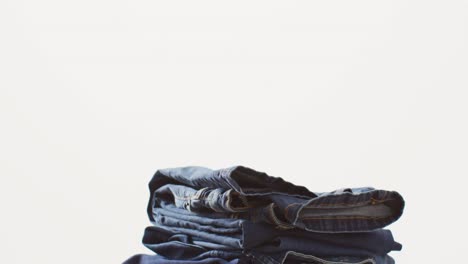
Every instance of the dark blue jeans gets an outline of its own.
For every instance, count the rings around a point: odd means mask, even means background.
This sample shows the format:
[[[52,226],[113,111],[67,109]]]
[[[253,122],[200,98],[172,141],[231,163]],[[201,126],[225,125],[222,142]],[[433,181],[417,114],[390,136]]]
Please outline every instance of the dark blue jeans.
[[[237,218],[248,219],[254,222],[263,222],[271,224],[281,229],[301,228],[308,231],[323,232],[358,232],[369,231],[381,228],[395,221],[401,216],[404,206],[404,199],[395,191],[376,190],[370,187],[364,188],[350,188],[322,193],[312,192],[302,186],[298,186],[285,181],[281,178],[272,176],[241,166],[231,168],[219,170],[212,170],[201,167],[189,167],[158,170],[153,177],[149,185],[150,189],[150,200],[148,206],[148,213],[150,220],[154,221],[153,210],[164,204],[170,203],[180,208],[195,212],[216,212],[225,213]]]
[[[281,262],[279,262],[272,256],[257,254],[244,254],[239,258],[230,260],[226,260],[222,258],[214,257],[192,260],[187,260],[169,259],[162,256],[156,255],[151,256],[142,254],[134,256],[124,262],[124,264],[335,264],[339,263],[344,264],[374,264],[378,263],[387,264],[395,264],[394,260],[389,256],[380,256],[371,258],[365,257],[339,257],[319,258],[314,256],[301,254],[294,252],[288,252]]]
[[[289,250],[296,250],[304,253],[325,256],[351,256],[384,255],[393,250],[401,250],[401,245],[394,241],[390,231],[382,229],[368,232],[340,233],[328,233],[306,232],[298,228],[285,230],[263,223],[253,223],[249,220],[229,218],[223,218],[221,214],[216,215],[205,213],[193,213],[169,204],[154,210],[153,219],[156,226],[147,228],[142,242],[148,244],[145,238],[158,237],[162,229],[174,234],[185,235],[192,238],[191,244],[213,249],[223,250],[227,248],[234,249],[256,249],[263,252],[281,252]]]
[[[194,260],[186,260],[172,259],[168,259],[162,256],[154,255],[153,256],[140,254],[141,255],[135,255],[127,260],[122,264],[248,264],[254,262],[246,261],[241,261],[238,259],[234,259],[229,261],[221,258],[209,258]]]
[[[244,253],[250,252],[254,256],[269,256],[271,263],[281,263],[286,257],[288,252],[300,253],[322,258],[350,257],[355,259],[368,258],[378,259],[393,250],[401,250],[401,245],[394,241],[389,230],[379,230],[371,232],[342,234],[332,233],[332,234],[308,232],[297,230],[276,230],[270,226],[263,224],[253,224],[241,219],[240,228],[222,229],[227,232],[217,233],[214,229],[203,231],[199,228],[192,228],[191,224],[184,227],[187,223],[183,220],[174,222],[175,224],[153,226],[146,228],[143,242],[147,247],[160,255],[170,259],[201,259],[209,257],[217,257],[227,260],[238,258]],[[177,219],[185,218],[183,215]],[[232,220],[234,223],[240,220]],[[379,262],[376,259],[376,263],[387,263]]]
[[[401,217],[404,205],[403,198],[396,192],[366,188],[343,189],[324,193],[311,192],[305,188],[245,167],[239,166],[221,170],[212,170],[200,167],[190,167],[158,170],[150,182],[150,200],[148,206],[148,215],[154,226],[146,228],[143,243],[159,256],[148,256],[140,255],[128,260],[127,264],[174,263],[250,263],[275,264],[298,263],[359,263],[390,264],[395,262],[386,254],[393,250],[401,250],[401,245],[394,241],[390,231],[380,229]]]

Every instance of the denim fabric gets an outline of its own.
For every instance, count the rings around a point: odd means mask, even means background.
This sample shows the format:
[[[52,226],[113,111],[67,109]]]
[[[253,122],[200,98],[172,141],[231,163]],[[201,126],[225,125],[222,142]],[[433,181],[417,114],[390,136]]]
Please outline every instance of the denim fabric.
[[[283,255],[279,258],[274,255],[267,255],[255,253],[250,253],[246,255],[250,258],[251,263],[270,264],[395,264],[394,259],[387,255],[382,256],[366,257],[349,257],[345,256],[335,257],[318,257],[311,255],[304,254],[293,251],[288,251]]]
[[[290,251],[279,261],[272,256],[259,254],[245,254],[238,259],[228,260],[214,257],[194,260],[188,260],[170,259],[157,255],[145,255],[141,254],[133,256],[124,262],[123,264],[375,264],[379,263],[384,264],[395,264],[394,260],[389,256],[381,256],[369,258],[367,257],[335,257],[321,258]]]
[[[365,255],[383,255],[393,250],[401,250],[401,245],[394,241],[391,232],[387,230],[380,230],[358,233],[328,233],[306,232],[300,229],[293,229],[283,230],[264,223],[253,223],[247,220],[217,217],[207,214],[195,213],[169,205],[164,205],[164,208],[158,208],[154,210],[153,218],[158,228],[165,229],[167,233],[181,234],[198,238],[205,243],[209,242],[212,249],[224,249],[228,248],[241,249],[250,249],[254,248],[269,252],[300,249],[309,254],[360,256]],[[152,231],[150,226],[145,233],[145,237],[152,235],[157,236],[157,232]],[[191,242],[198,245],[197,241]]]
[[[150,189],[150,200],[148,206],[148,213],[150,220],[154,221],[153,210],[164,203],[174,203],[177,207],[196,212],[219,212],[230,213],[235,217],[250,220],[254,222],[265,222],[283,229],[300,228],[308,231],[321,232],[358,232],[369,231],[381,228],[395,221],[401,216],[404,206],[404,200],[398,193],[393,191],[377,190],[371,187],[342,189],[331,192],[311,192],[307,188],[289,183],[278,177],[274,177],[242,166],[237,166],[228,169],[216,170],[200,167],[188,167],[158,170],[153,177],[149,185]]]
[[[148,227],[145,231],[143,242],[149,249],[162,256],[173,259],[197,259],[207,257],[221,257],[225,259],[240,257],[243,252],[253,251],[262,255],[269,255],[275,262],[280,262],[288,251],[301,253],[321,257],[334,257],[339,256],[377,258],[384,255],[393,250],[401,250],[401,245],[394,241],[389,230],[381,230],[372,232],[345,234],[329,234],[306,232],[296,232],[291,230],[274,232],[271,227],[263,225],[250,225],[243,237],[251,243],[249,248],[225,246],[230,242],[225,242],[221,239],[214,241],[194,236],[190,229],[177,229],[173,230],[157,226]],[[241,244],[245,241],[239,240],[237,243]],[[230,238],[226,236],[227,241]]]
[[[242,250],[225,246],[220,246],[216,244],[204,241],[200,238],[174,232],[157,226],[146,227],[142,243],[148,248],[158,254],[169,259],[193,259],[191,260],[203,259],[209,257],[216,257],[228,260],[239,258],[242,256]]]
[[[153,226],[146,228],[142,243],[158,255],[137,255],[127,260],[124,264],[158,264],[162,263],[185,264],[292,264],[296,263],[307,264],[394,264],[393,259],[387,255],[390,251],[401,250],[401,245],[394,240],[390,231],[381,228],[394,222],[402,215],[405,200],[396,192],[376,189],[370,187],[341,189],[330,192],[311,192],[305,187],[292,184],[278,177],[274,177],[242,166],[238,166],[225,169],[216,170],[200,167],[187,167],[157,170],[149,184],[150,194],[147,212]]]
[[[273,254],[251,253],[246,254],[249,258],[250,263],[275,264],[395,264],[394,259],[388,255],[378,256],[380,255],[372,256],[319,256],[309,255],[294,251],[290,251],[280,254]]]
[[[153,256],[140,254],[134,256],[122,263],[125,264],[249,264],[254,262],[248,261],[243,261],[239,259],[235,259],[230,261],[225,260],[221,258],[208,258],[196,260],[184,260],[168,259],[161,256],[155,255],[151,255]]]

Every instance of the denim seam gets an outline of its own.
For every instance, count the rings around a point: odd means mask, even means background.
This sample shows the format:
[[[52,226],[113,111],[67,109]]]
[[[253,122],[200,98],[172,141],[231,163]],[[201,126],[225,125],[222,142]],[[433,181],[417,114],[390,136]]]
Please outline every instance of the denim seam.
[[[380,217],[364,216],[355,216],[343,217],[339,216],[341,217],[302,217],[299,219],[304,220],[335,220],[354,219],[385,219],[391,217],[389,216]]]
[[[360,217],[334,217],[330,218],[320,217],[299,217],[299,215],[296,215],[297,219],[295,220],[316,219],[381,219],[390,218],[393,216],[375,217],[368,217],[364,216]],[[288,217],[288,212],[290,207],[293,205],[302,205],[299,203],[295,203],[287,206],[284,210],[284,215]],[[316,206],[312,207],[304,206],[297,213],[299,214],[302,209],[305,208],[309,209],[312,208],[319,208],[322,206]],[[368,201],[366,202],[354,204],[352,205],[358,206],[363,205],[368,203]],[[378,203],[374,203],[371,205],[375,205]],[[390,200],[386,200],[384,201],[388,201]],[[340,204],[343,205],[345,204]]]
[[[370,199],[360,203],[336,203],[322,204],[314,205],[313,207],[333,206],[340,205],[349,205],[358,206],[366,204],[370,202],[371,202],[372,205],[385,203],[386,202],[394,200],[395,199],[391,199],[381,200],[375,199],[371,197]],[[313,206],[310,207],[306,206],[306,208],[310,208]]]
[[[394,200],[394,199],[379,200],[372,198],[369,199],[371,200],[366,200],[365,202],[357,203],[336,203],[320,204],[311,206],[309,205],[308,205],[303,208],[319,208],[327,206],[347,205],[359,206],[364,205],[370,202],[371,202],[371,205],[374,205],[383,203]],[[290,204],[284,209],[285,213],[286,216],[288,212],[288,211],[291,206],[297,205],[301,205],[303,203],[293,203],[291,204]]]
[[[268,211],[269,209],[270,214],[266,214],[271,217],[271,219],[277,226],[282,228],[285,229],[290,229],[295,227],[291,225],[289,225],[286,223],[284,223],[276,217],[276,216],[273,209],[274,205],[274,203],[273,203],[268,206]]]
[[[193,244],[186,243],[179,241],[171,240],[173,241],[168,240],[168,241],[184,245],[184,246],[188,246],[200,249],[206,250],[206,248],[204,248],[204,247]]]
[[[287,218],[288,214],[288,211],[291,206],[296,205],[300,205],[300,203],[293,203],[289,205],[284,209],[284,214]]]
[[[328,206],[341,205],[348,205],[359,206],[364,205],[369,203],[369,200],[364,201],[366,202],[356,203],[335,203],[337,204],[331,203],[325,204],[321,204],[310,206],[311,201],[308,205],[303,206],[305,205],[301,203],[293,203],[288,205],[284,210],[284,215],[287,216],[291,207],[297,205],[302,206],[298,213],[303,209],[306,208],[308,209],[313,208],[320,208]],[[372,203],[372,199],[371,202],[372,205],[378,204],[376,203]],[[384,200],[387,201],[391,201],[389,200]],[[299,218],[302,219],[306,219],[304,218]]]
[[[299,220],[307,219],[308,218],[303,218],[299,217],[299,214],[302,209],[305,208],[312,203],[312,200],[307,203],[302,205],[293,217],[294,217],[294,219],[292,223],[292,225],[296,225]],[[388,218],[389,219],[393,219],[394,217],[394,215],[391,215],[387,217],[381,217],[380,219]],[[364,204],[368,202],[370,200],[366,200],[366,202],[360,203],[358,204]],[[377,219],[376,218],[371,218],[373,217],[369,218],[361,218],[364,219]],[[359,195],[355,197],[355,198],[360,196],[364,194],[359,194]],[[340,219],[338,218],[332,218],[335,219]],[[391,200],[395,200],[393,199],[388,199]],[[321,218],[324,219],[326,218]],[[359,219],[358,217],[357,219]],[[371,198],[372,200],[372,197]]]
[[[281,264],[284,264],[284,262],[287,258],[288,254],[291,254],[305,258],[314,260],[322,263],[323,264],[364,264],[370,262],[373,264],[376,264],[374,260],[370,258],[356,263],[340,262],[330,261],[322,259],[312,255],[306,255],[304,254],[291,251],[288,251],[282,261]]]

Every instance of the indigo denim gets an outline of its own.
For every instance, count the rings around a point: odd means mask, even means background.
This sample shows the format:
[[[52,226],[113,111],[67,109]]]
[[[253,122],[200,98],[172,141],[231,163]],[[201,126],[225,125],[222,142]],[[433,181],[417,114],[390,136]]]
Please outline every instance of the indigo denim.
[[[348,263],[359,264],[394,264],[393,259],[387,255],[391,251],[401,249],[401,245],[393,240],[391,232],[382,228],[398,219],[403,212],[404,200],[397,192],[374,189],[370,187],[360,188],[349,188],[328,192],[311,192],[305,187],[292,184],[278,177],[274,177],[242,166],[238,166],[225,169],[216,170],[200,167],[187,167],[158,170],[149,183],[150,195],[147,211],[153,226],[146,228],[142,243],[158,255],[153,256],[137,255],[127,260],[124,264],[158,264],[162,263],[183,264],[291,264],[295,263],[324,264]]]
[[[241,229],[246,229],[240,237],[235,233],[200,235],[199,231],[188,228],[175,228],[164,226],[153,226],[146,228],[142,243],[156,253],[170,259],[196,259],[210,257],[220,257],[227,260],[238,257],[244,252],[256,252],[257,254],[270,256],[272,261],[281,262],[286,256],[286,252],[294,252],[311,255],[318,257],[326,257],[331,258],[339,256],[345,256],[355,258],[378,258],[385,255],[393,250],[401,250],[401,245],[394,241],[389,230],[380,230],[371,232],[359,233],[332,234],[308,232],[293,230],[277,230],[267,225],[250,223],[245,220]],[[375,260],[375,263],[387,263]]]
[[[265,255],[253,253],[243,254],[239,259],[227,260],[215,257],[193,260],[188,260],[170,259],[157,255],[146,255],[142,254],[136,255],[128,259],[122,264],[375,264],[379,263],[386,264],[394,264],[394,259],[387,255],[370,258],[366,257],[337,257],[319,258],[311,255],[307,255],[291,251],[288,251],[281,261],[277,261],[274,256]]]
[[[265,222],[282,229],[300,228],[308,231],[321,232],[358,232],[369,231],[384,227],[395,221],[401,216],[404,206],[404,201],[400,194],[393,191],[377,190],[371,187],[359,188],[349,188],[328,192],[311,192],[305,187],[292,184],[278,177],[274,177],[242,166],[237,166],[226,169],[214,170],[202,167],[187,167],[158,170],[150,182],[150,200],[148,204],[148,214],[151,221],[155,221],[153,213],[154,209],[164,204],[171,203],[177,207],[196,212],[212,212],[227,213],[232,217],[246,219],[256,222]]]
[[[230,261],[219,258],[208,258],[196,260],[188,260],[168,259],[161,256],[155,255],[148,255],[141,254],[131,257],[122,264],[249,264],[254,262],[248,261],[240,261],[240,259],[235,259]]]
[[[383,256],[365,257],[348,257],[344,256],[338,257],[322,257],[322,258],[311,255],[308,255],[292,251],[289,251],[280,258],[280,261],[277,261],[278,257],[274,255],[267,255],[254,253],[252,254],[247,254],[247,261],[250,261],[251,263],[270,264],[394,264],[394,259],[387,255]]]
[[[196,238],[190,243],[214,249],[224,249],[228,248],[239,249],[261,249],[265,252],[292,250],[300,250],[305,253],[335,256],[383,255],[393,250],[401,250],[401,245],[395,242],[390,231],[382,229],[368,232],[340,233],[328,233],[306,232],[298,228],[285,230],[263,223],[253,223],[249,220],[230,218],[224,218],[220,216],[209,215],[209,213],[198,214],[166,204],[163,208],[154,209],[153,219],[157,228],[167,230],[166,233],[181,234]],[[153,227],[147,227],[143,241],[147,245],[145,238],[156,236],[158,232],[153,232]]]

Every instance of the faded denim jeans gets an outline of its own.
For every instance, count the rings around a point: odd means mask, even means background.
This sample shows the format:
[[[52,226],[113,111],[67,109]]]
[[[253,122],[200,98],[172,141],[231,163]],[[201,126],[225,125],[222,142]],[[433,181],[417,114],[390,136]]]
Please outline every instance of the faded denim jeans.
[[[154,226],[146,228],[143,240],[145,245],[159,256],[136,256],[128,260],[127,264],[174,263],[260,263],[266,264],[305,263],[354,263],[367,264],[394,263],[393,259],[386,254],[393,250],[401,250],[401,245],[394,241],[391,232],[380,229],[397,220],[403,212],[404,202],[402,197],[396,192],[363,188],[345,189],[322,193],[312,192],[305,188],[245,167],[239,166],[221,170],[212,170],[201,167],[190,167],[158,170],[150,182],[150,198],[148,206],[148,215]]]
[[[307,188],[289,183],[278,177],[273,177],[242,166],[238,166],[227,169],[216,170],[200,167],[188,167],[158,170],[149,184],[150,190],[150,200],[148,204],[148,213],[150,220],[154,221],[153,210],[165,204],[175,204],[176,207],[195,212],[215,212],[224,213],[230,217],[248,219],[254,222],[265,222],[282,229],[300,228],[308,231],[323,232],[356,232],[369,231],[384,227],[398,219],[403,212],[404,200],[398,193],[393,191],[377,190],[369,187],[363,188],[348,188],[325,193],[311,192]]]

